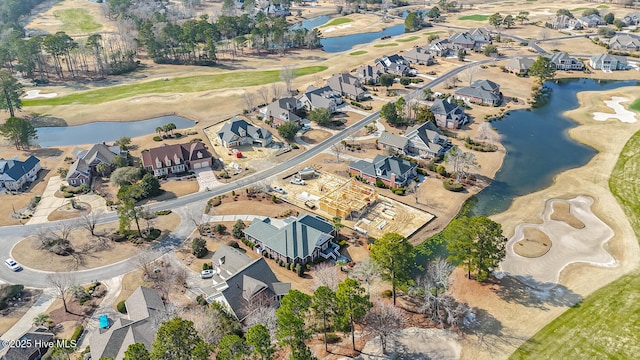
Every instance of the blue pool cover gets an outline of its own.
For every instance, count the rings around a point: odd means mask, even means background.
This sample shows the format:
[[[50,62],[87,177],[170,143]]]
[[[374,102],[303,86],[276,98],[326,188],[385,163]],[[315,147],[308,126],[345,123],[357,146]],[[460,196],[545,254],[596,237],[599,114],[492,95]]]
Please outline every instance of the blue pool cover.
[[[106,314],[99,316],[99,325],[102,330],[102,328],[106,328],[109,326],[109,322],[108,317]]]

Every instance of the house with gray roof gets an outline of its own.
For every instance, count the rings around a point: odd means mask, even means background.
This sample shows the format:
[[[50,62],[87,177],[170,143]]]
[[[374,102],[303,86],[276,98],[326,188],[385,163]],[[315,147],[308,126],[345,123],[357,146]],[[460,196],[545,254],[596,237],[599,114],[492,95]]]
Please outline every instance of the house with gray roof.
[[[331,76],[327,81],[327,84],[331,89],[340,93],[341,95],[353,100],[359,101],[363,99],[365,95],[365,91],[359,79],[354,76],[347,73],[342,73]]]
[[[4,341],[0,345],[0,359],[7,360],[32,360],[41,359],[48,351],[51,343],[55,341],[55,335],[45,328],[38,327],[36,328],[32,328],[21,336],[15,346],[7,346],[3,347]]]
[[[581,70],[584,68],[584,64],[576,58],[570,56],[566,53],[559,52],[554,54],[544,55],[550,59],[556,70],[566,70],[564,71],[573,70]]]
[[[301,108],[296,98],[292,97],[277,99],[277,100],[259,110],[265,120],[270,121],[273,127],[277,127],[283,124],[290,122],[300,123],[302,119],[296,112]]]
[[[449,39],[435,39],[427,46],[427,50],[436,56],[443,57],[448,57],[456,55],[457,48],[453,45]]]
[[[627,61],[625,57],[607,54],[598,54],[600,55],[595,55],[590,58],[589,64],[593,69],[607,71],[623,70],[627,69],[628,65]]]
[[[33,182],[37,179],[38,173],[41,169],[40,160],[32,155],[22,162],[16,158],[9,160],[7,160],[0,158],[0,189],[6,189],[12,191],[20,191],[25,184]]]
[[[436,120],[436,123],[439,127],[452,129],[456,129],[467,123],[468,119],[466,114],[464,113],[464,109],[456,104],[451,102],[450,99],[444,99],[436,98],[430,108],[433,113]]]
[[[403,57],[397,54],[389,56],[383,56],[374,60],[374,67],[375,67],[384,73],[400,76],[406,76],[411,70],[409,62]]]
[[[367,64],[365,64],[357,68],[355,72],[355,76],[359,79],[361,83],[371,85],[375,85],[379,84],[379,80],[380,76],[383,72],[377,68]]]
[[[310,111],[316,109],[320,108],[328,110],[331,114],[337,112],[337,106],[343,103],[342,96],[340,92],[334,90],[328,86],[317,88],[313,86],[309,86],[303,94],[298,97],[298,101],[300,105]]]
[[[417,175],[416,169],[417,165],[399,157],[391,156],[376,155],[373,161],[361,160],[350,162],[348,170],[351,175],[363,180],[370,184],[375,185],[378,180],[384,183],[387,187],[396,188],[406,187],[411,179],[415,178]]]
[[[448,138],[444,136],[434,123],[430,122],[415,125],[407,129],[404,135],[397,135],[384,131],[378,139],[378,144],[385,149],[390,148],[401,154],[411,156],[418,156],[424,158],[431,158],[439,156],[444,156],[446,152],[451,148],[451,144]]]
[[[471,37],[475,42],[475,46],[478,50],[479,49],[491,43],[493,39],[490,31],[484,28],[473,28],[469,33]]]
[[[233,270],[232,274],[220,280],[214,276],[214,283],[211,294],[205,288],[207,302],[211,303],[215,301],[224,305],[237,320],[242,321],[251,314],[255,303],[266,301],[267,302],[278,301],[291,290],[291,284],[280,282],[272,271],[263,257],[253,260],[236,250],[239,254],[230,257],[228,249],[221,249],[226,255],[218,257],[218,261],[222,260],[227,270],[234,266],[245,265]]]
[[[110,166],[113,160],[120,152],[120,148],[116,146],[110,147],[103,143],[95,144],[88,150],[76,152],[77,159],[70,167],[67,173],[66,180],[71,186],[79,186],[83,184],[90,184],[93,176],[96,174],[96,168],[100,163],[104,163]]]
[[[578,18],[578,21],[585,27],[589,28],[596,27],[601,25],[605,25],[606,23],[603,19],[603,18],[596,14],[592,14],[590,15]]]
[[[622,20],[624,21],[627,26],[631,26],[640,24],[640,12],[631,12],[624,16],[623,16]]]
[[[416,46],[411,49],[407,50],[403,52],[403,56],[410,64],[427,65],[433,65],[435,62],[434,57],[427,49],[420,47]]]
[[[580,30],[583,29],[582,23],[577,19],[571,16],[564,15],[560,15],[555,17],[549,25],[552,28],[557,30],[568,29]]]
[[[90,339],[90,351],[92,359],[112,358],[116,360],[120,360],[124,358],[124,354],[128,347],[135,343],[142,343],[150,352],[159,324],[158,320],[163,315],[166,310],[164,302],[156,290],[146,287],[140,286],[133,293],[125,302],[127,313],[127,318],[109,319],[109,327],[105,328],[97,329]]]
[[[232,148],[244,145],[254,145],[262,147],[268,146],[272,141],[272,136],[270,132],[263,128],[255,126],[243,119],[234,116],[229,122],[225,123],[221,129],[217,134],[217,142],[227,148]]]
[[[515,57],[508,60],[505,65],[505,69],[510,72],[519,75],[524,75],[528,74],[529,68],[533,65],[534,61],[532,58],[524,57]]]
[[[162,146],[143,151],[141,155],[143,167],[157,177],[183,173],[192,170],[211,167],[213,163],[213,159],[211,154],[202,142],[192,142],[188,143],[169,145],[165,144]]]
[[[468,87],[461,88],[455,91],[454,95],[455,99],[459,99],[473,103],[497,106],[502,102],[502,94],[500,91],[500,86],[496,83],[490,80],[476,80]]]
[[[617,50],[636,51],[640,49],[640,39],[626,34],[622,34],[614,36],[610,39],[609,44],[609,48],[612,50]]]
[[[283,220],[272,218],[266,218],[261,221],[254,221],[244,231],[245,237],[256,245],[257,251],[264,251],[277,260],[281,260],[286,263],[306,264],[318,259],[331,259],[336,260],[339,256],[339,246],[333,242],[334,234],[333,225],[314,215],[304,214],[297,217],[290,217]]]
[[[452,35],[449,39],[450,42],[459,49],[472,50],[476,49],[476,44],[475,40],[471,37],[469,33],[465,32],[457,33]]]

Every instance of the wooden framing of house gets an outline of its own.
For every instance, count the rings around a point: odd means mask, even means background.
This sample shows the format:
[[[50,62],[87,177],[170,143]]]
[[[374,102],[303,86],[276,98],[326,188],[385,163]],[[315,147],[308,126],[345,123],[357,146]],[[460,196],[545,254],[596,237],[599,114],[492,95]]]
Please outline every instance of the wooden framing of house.
[[[319,200],[319,208],[324,211],[333,216],[339,216],[345,219],[354,218],[359,218],[373,204],[378,200],[378,192],[371,186],[358,181],[355,179],[350,179],[345,183],[338,187],[331,190]]]

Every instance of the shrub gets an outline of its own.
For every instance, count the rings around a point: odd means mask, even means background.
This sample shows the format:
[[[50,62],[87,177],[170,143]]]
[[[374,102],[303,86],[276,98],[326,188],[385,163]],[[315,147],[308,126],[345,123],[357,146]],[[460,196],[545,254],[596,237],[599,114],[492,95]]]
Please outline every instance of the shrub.
[[[295,267],[295,264],[293,263],[289,264],[288,265],[289,270],[294,271]]]
[[[0,310],[2,310],[7,309],[9,305],[4,300],[0,300]]]
[[[202,267],[202,270],[209,270],[213,269],[213,268],[212,264],[208,263],[204,263]]]
[[[156,211],[155,214],[160,216],[167,215],[172,213],[172,210],[162,210],[160,211]]]
[[[205,306],[207,305],[207,301],[206,300],[202,294],[201,294],[196,297],[197,304],[198,303],[200,305]]]
[[[233,240],[229,240],[231,241],[228,241],[226,245],[237,249],[239,248],[239,244],[235,241]]]
[[[334,333],[327,333],[326,336],[326,341],[328,344],[332,344],[340,342],[341,338],[340,336]]]
[[[440,175],[446,177],[448,176],[448,174],[444,166],[442,165],[438,165],[436,168],[436,172]]]
[[[206,246],[206,240],[203,239],[199,237],[197,237],[193,239],[192,244],[192,254],[198,258],[200,258],[204,256],[208,253],[208,250]]]
[[[84,331],[84,327],[81,325],[77,325],[69,340],[72,342],[76,342]]]
[[[464,189],[463,185],[457,182],[456,183],[454,179],[449,179],[443,182],[443,184],[444,188],[450,191],[455,192],[459,192],[463,190]]]
[[[72,193],[68,192],[64,191],[66,192],[62,192],[64,193],[62,194],[64,198],[70,198],[74,196]]]
[[[126,308],[125,301],[123,300],[119,302],[118,303],[116,307],[118,312],[122,313],[123,314],[127,314],[127,310]]]
[[[264,257],[268,257],[268,252],[265,250],[262,251],[262,256]]]
[[[393,295],[392,290],[388,289],[381,292],[381,296],[385,298],[390,299],[392,296]]]
[[[410,84],[411,83],[411,79],[407,77],[401,77],[399,81],[401,85],[406,86]]]
[[[340,242],[338,243],[341,247],[346,245],[346,240],[340,240],[342,241],[338,241]]]
[[[148,240],[154,240],[158,238],[161,234],[161,230],[154,228],[152,228],[146,236],[145,238]]]
[[[303,277],[304,273],[304,268],[300,265],[302,264],[296,264],[295,269],[296,272],[299,277]]]
[[[159,136],[154,136],[153,139],[154,141],[159,142],[163,140],[163,138]]]
[[[378,179],[377,178],[375,183],[376,187],[382,188],[386,188],[386,186],[382,180]]]

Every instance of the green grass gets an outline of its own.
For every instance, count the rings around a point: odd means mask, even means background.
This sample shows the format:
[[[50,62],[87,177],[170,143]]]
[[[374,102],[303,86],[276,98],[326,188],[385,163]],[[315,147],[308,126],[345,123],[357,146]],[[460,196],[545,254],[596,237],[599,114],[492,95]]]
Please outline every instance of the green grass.
[[[364,50],[360,50],[352,52],[348,55],[354,56],[361,55],[369,53],[368,52]]]
[[[600,9],[607,9],[610,7],[606,5],[599,5],[595,8]]]
[[[397,39],[396,41],[401,42],[409,42],[417,40],[421,37],[417,36],[412,36],[410,37],[401,39]]]
[[[96,22],[86,9],[82,9],[72,8],[73,9],[56,10],[54,13],[55,18],[59,20],[63,23],[62,30],[71,34],[86,34],[94,32],[102,28],[102,24]]]
[[[445,33],[445,31],[433,31],[429,32],[426,32],[422,34],[426,36],[439,34],[441,33]]]
[[[569,10],[573,13],[574,12],[578,12],[590,9],[586,7],[579,7],[577,8]],[[578,17],[577,15],[576,17]]]
[[[489,17],[489,15],[483,15],[478,14],[474,15],[471,15],[459,17],[458,20],[462,20],[481,21],[486,21]]]
[[[630,106],[630,110],[631,109],[635,111],[640,111],[640,99],[636,99]]]
[[[23,106],[69,105],[74,104],[97,104],[146,94],[192,92],[230,88],[234,88],[261,85],[280,81],[280,70],[275,70],[263,71],[229,72],[220,74],[192,76],[170,79],[166,81],[158,80],[129,85],[122,85],[87,91],[55,98],[44,99],[23,100]],[[303,76],[326,70],[327,66],[311,66],[293,70],[295,76]]]
[[[343,24],[353,22],[354,20],[350,18],[344,17],[339,17],[341,18],[336,18],[321,26],[320,27],[322,28],[326,27],[342,25]]]
[[[589,296],[578,306],[570,309],[546,326],[512,354],[511,359],[636,359],[640,353],[640,338],[638,334],[640,330],[640,271],[635,271],[598,290]],[[640,236],[640,132],[636,132],[625,145],[620,155],[609,180],[609,188],[622,206],[637,236]],[[640,102],[636,101],[634,105],[639,108]]]
[[[388,47],[398,46],[400,44],[396,43],[385,43],[383,44],[378,44],[374,45],[375,48],[379,48]]]

